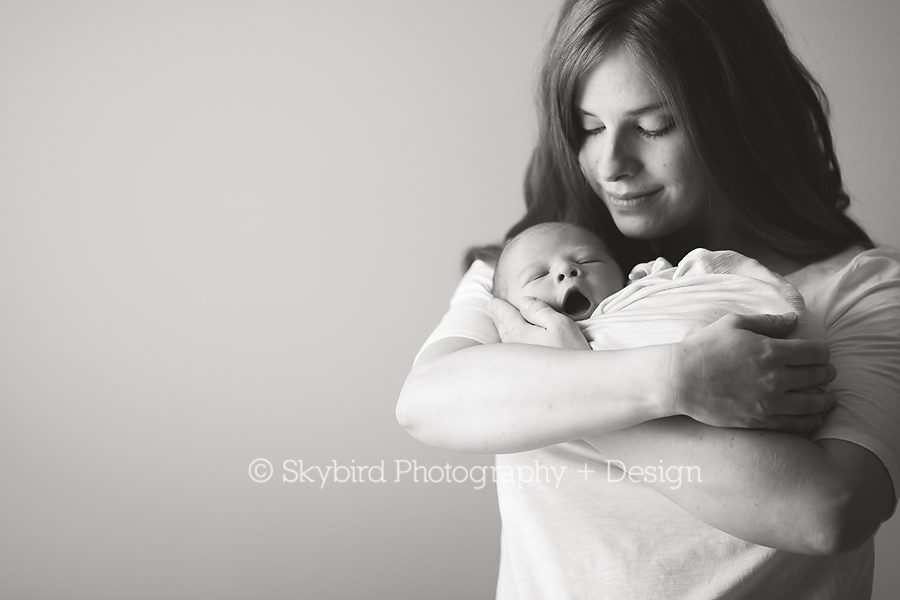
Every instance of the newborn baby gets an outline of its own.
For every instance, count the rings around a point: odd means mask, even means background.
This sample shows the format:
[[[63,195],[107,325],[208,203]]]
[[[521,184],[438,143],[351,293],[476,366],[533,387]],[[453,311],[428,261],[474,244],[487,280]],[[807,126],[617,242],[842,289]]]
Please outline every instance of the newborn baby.
[[[753,260],[734,252],[697,249],[691,252],[675,268],[663,259],[636,266],[629,276],[631,284],[625,287],[625,278],[601,239],[595,234],[575,225],[564,223],[543,223],[525,230],[510,241],[503,250],[494,273],[492,294],[521,309],[525,299],[531,297],[545,302],[552,308],[576,321],[593,349],[615,349],[676,342],[728,314],[771,314],[796,313],[801,321],[790,337],[821,339],[821,329],[807,323],[805,306],[799,292],[782,278]]]
[[[514,237],[505,247],[498,261],[493,280],[492,294],[521,309],[524,298],[531,297],[545,302],[555,310],[577,321],[589,318],[604,299],[624,288],[624,275],[598,235],[578,226],[566,223],[550,222],[532,226]]]

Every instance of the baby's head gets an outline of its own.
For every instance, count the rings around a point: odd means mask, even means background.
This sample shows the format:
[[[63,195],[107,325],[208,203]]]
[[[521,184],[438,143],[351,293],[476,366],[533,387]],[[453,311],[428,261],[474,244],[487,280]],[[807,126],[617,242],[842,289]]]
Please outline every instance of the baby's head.
[[[547,303],[555,310],[577,321],[590,317],[602,300],[623,288],[624,275],[601,239],[595,234],[581,227],[567,223],[551,222],[532,226],[514,237],[504,248],[498,262],[493,281],[493,294],[521,310],[523,298],[532,297]]]

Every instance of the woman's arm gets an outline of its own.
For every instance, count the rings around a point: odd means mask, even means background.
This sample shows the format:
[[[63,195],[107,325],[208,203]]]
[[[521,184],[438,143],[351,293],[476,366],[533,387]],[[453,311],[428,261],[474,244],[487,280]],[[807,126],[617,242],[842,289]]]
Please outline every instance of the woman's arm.
[[[646,421],[669,415],[666,376],[628,380],[620,374],[650,368],[664,374],[669,368],[671,349],[665,345],[626,351],[600,352],[569,350],[522,344],[481,344],[460,338],[448,338],[432,344],[420,358],[404,384],[397,407],[397,419],[413,436],[427,444],[461,452],[506,453],[523,451],[580,438],[591,433],[621,429]]]
[[[579,351],[525,344],[479,344],[457,338],[441,340],[427,348],[405,382],[397,408],[398,420],[413,436],[428,444],[460,452],[508,453],[524,451],[604,432],[616,431],[659,418],[683,413],[716,426],[764,427],[807,432],[835,402],[829,394],[801,394],[789,392],[829,381],[831,376],[824,364],[810,367],[792,366],[802,354],[809,363],[828,361],[823,345],[799,340],[777,340],[766,336],[788,334],[794,322],[762,317],[727,317],[691,336],[686,343],[609,351]],[[580,331],[569,319],[538,302],[523,308],[524,316],[503,301],[494,300],[492,307],[500,312],[501,334],[507,339],[512,329],[521,341],[547,343],[547,335],[557,336],[559,345],[571,343],[572,329],[580,336]]]
[[[687,511],[713,527],[750,542],[800,554],[830,554],[853,550],[874,534],[880,524],[890,516],[895,501],[890,476],[878,458],[866,449],[851,442],[829,439],[814,442],[798,436],[776,432],[709,427],[683,416],[646,423],[628,430],[584,438],[632,480],[649,485]]]
[[[896,498],[894,482],[898,480],[900,416],[900,272],[899,254],[875,249],[857,257],[849,266],[818,284],[812,279],[806,293],[826,327],[831,359],[840,374],[831,386],[840,403],[810,439],[770,432],[710,428],[686,418],[666,419],[587,439],[608,459],[618,460],[625,468],[657,465],[696,467],[703,482],[686,482],[675,490],[671,483],[644,481],[680,506],[712,526],[749,541],[789,551],[810,554],[824,554],[852,550],[871,537],[893,509]]]

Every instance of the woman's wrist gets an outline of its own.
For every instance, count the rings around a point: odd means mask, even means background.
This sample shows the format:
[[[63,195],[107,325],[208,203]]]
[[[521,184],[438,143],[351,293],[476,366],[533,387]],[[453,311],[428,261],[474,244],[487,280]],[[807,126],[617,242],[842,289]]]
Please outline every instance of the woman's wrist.
[[[681,399],[684,394],[683,390],[684,386],[682,374],[683,372],[679,361],[685,349],[678,343],[655,346],[660,352],[660,359],[665,376],[661,378],[652,378],[652,381],[658,384],[658,388],[652,396],[655,400],[656,408],[659,414],[658,418],[662,418],[686,414],[683,410]]]
[[[689,361],[687,356],[690,352],[690,348],[682,342],[666,345],[668,352],[668,362],[665,393],[661,401],[661,410],[668,416],[684,415],[693,418],[690,401],[693,396],[689,389],[689,379],[686,375]]]
[[[611,431],[627,428],[640,423],[681,414],[676,408],[674,401],[676,390],[680,384],[677,367],[673,358],[678,349],[672,344],[639,347],[631,349],[593,352],[595,356],[606,354],[604,358],[605,366],[593,371],[600,376],[595,382],[598,395],[610,392],[614,381],[625,383],[618,391],[618,403],[630,407],[626,412],[630,413],[621,427],[605,429]],[[609,362],[610,353],[616,355],[617,359]]]

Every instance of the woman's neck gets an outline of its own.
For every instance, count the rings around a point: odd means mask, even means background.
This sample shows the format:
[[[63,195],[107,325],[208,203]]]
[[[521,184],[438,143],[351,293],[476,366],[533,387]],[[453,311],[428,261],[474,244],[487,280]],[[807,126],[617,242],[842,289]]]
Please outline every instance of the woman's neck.
[[[757,237],[736,224],[731,219],[719,218],[717,224],[704,227],[687,228],[671,236],[651,242],[653,250],[674,264],[680,261],[687,253],[696,248],[701,247],[714,251],[721,250],[731,250],[752,258],[768,269],[781,275],[787,275],[804,267],[809,263],[783,256]]]

